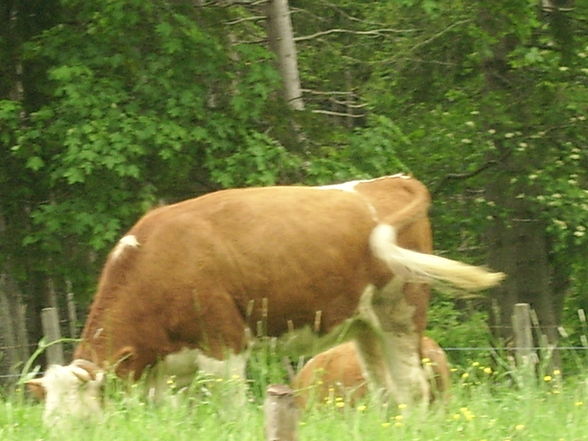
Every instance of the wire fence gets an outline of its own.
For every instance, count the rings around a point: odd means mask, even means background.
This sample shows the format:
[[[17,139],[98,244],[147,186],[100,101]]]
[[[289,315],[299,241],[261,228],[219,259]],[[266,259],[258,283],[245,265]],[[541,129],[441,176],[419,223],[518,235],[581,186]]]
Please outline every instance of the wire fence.
[[[540,325],[535,313],[527,303],[520,303],[515,305],[512,325],[490,325],[489,328],[508,328],[513,333],[513,340],[507,344],[501,343],[494,346],[486,344],[485,346],[447,346],[442,349],[449,354],[455,353],[457,358],[464,356],[460,355],[467,352],[479,353],[486,353],[494,358],[498,354],[512,354],[516,357],[527,356],[531,353],[536,354],[549,354],[557,353],[560,357],[567,351],[573,352],[575,357],[578,352],[588,351],[588,343],[586,322],[586,315],[583,309],[578,310],[581,327],[583,331],[578,345],[548,345],[543,338],[534,338],[533,336],[541,336],[547,327],[543,326]],[[34,352],[34,357],[45,351],[47,364],[63,364],[63,343],[67,344],[80,340],[72,338],[61,338],[59,329],[61,325],[55,308],[44,308],[42,316],[44,338],[37,344],[25,344],[0,346],[0,361],[2,361],[2,355],[12,351],[18,351],[24,354]],[[13,367],[7,372],[0,372],[0,381],[13,379],[21,377]],[[557,329],[559,334],[562,338],[561,343],[565,343],[569,335],[561,325],[548,327]],[[31,359],[24,366],[30,365]],[[75,329],[69,332],[75,333]]]
[[[587,351],[588,355],[588,346],[541,346],[519,347],[514,346],[502,347],[480,346],[482,347],[443,347],[443,350],[449,353],[454,352],[485,352],[492,354],[501,351],[515,352],[521,350],[527,350],[536,351],[540,353],[552,351]],[[0,374],[0,381],[21,378],[21,374]],[[37,347],[37,345],[31,344],[30,345],[18,346],[0,346],[0,352],[7,349],[16,349],[24,347]],[[44,372],[40,370],[39,374],[43,374]]]

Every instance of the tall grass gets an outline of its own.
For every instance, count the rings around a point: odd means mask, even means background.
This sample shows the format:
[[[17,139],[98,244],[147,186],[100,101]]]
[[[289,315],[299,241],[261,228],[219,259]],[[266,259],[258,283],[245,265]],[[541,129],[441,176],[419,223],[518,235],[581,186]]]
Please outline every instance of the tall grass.
[[[301,414],[299,429],[299,441],[324,441],[328,440],[373,441],[383,440],[424,441],[588,441],[588,375],[564,381],[555,374],[545,375],[531,386],[517,387],[511,376],[497,374],[487,367],[474,363],[468,368],[455,373],[455,383],[450,401],[446,405],[437,404],[426,410],[391,407],[387,409],[367,402],[350,408],[340,396]],[[0,441],[74,440],[95,441],[135,441],[140,440],[185,441],[259,441],[264,439],[262,398],[251,393],[248,402],[236,404],[231,382],[200,377],[191,390],[177,393],[169,402],[156,405],[147,403],[137,387],[120,386],[116,383],[109,387],[105,415],[99,422],[91,424],[79,424],[65,430],[44,427],[41,422],[42,406],[16,393],[5,394],[0,399]]]

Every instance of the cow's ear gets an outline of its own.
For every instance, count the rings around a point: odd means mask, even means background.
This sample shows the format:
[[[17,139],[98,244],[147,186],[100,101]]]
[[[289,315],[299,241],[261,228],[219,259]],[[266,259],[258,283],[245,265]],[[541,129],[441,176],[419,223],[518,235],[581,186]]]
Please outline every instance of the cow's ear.
[[[119,350],[119,351],[116,356],[115,359],[117,363],[121,363],[127,361],[132,361],[135,357],[135,352],[134,347],[130,346],[126,346]]]
[[[25,383],[30,393],[38,399],[40,400],[44,400],[46,395],[46,390],[44,385],[43,384],[42,379],[32,379],[34,380],[30,380]]]
[[[115,371],[120,377],[124,376],[133,370],[132,367],[134,362],[136,358],[136,352],[133,346],[125,346],[116,354],[115,361]]]

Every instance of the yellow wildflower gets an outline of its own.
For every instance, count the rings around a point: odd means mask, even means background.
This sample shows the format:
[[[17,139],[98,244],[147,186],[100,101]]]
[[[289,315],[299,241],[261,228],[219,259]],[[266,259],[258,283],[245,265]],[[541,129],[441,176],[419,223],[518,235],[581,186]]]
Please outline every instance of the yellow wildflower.
[[[469,421],[473,420],[475,418],[475,414],[466,407],[461,407],[460,410],[465,419]]]
[[[543,378],[544,381],[547,382],[551,382],[553,379],[553,377],[549,375],[545,375]]]
[[[521,431],[525,429],[525,425],[523,424],[519,424],[515,426],[515,430],[517,431]]]

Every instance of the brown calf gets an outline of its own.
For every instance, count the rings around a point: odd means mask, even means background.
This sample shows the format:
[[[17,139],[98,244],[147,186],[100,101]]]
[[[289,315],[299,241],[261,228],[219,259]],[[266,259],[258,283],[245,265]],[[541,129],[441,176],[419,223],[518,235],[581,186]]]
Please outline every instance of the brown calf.
[[[345,404],[353,404],[365,396],[368,390],[368,384],[359,354],[353,340],[334,347],[315,356],[307,362],[293,380],[292,386],[297,392],[299,406],[304,407],[312,402],[320,403],[337,398],[342,399]],[[430,400],[444,399],[447,395],[451,382],[449,368],[445,352],[433,339],[423,336],[421,342],[420,352],[430,385]]]

